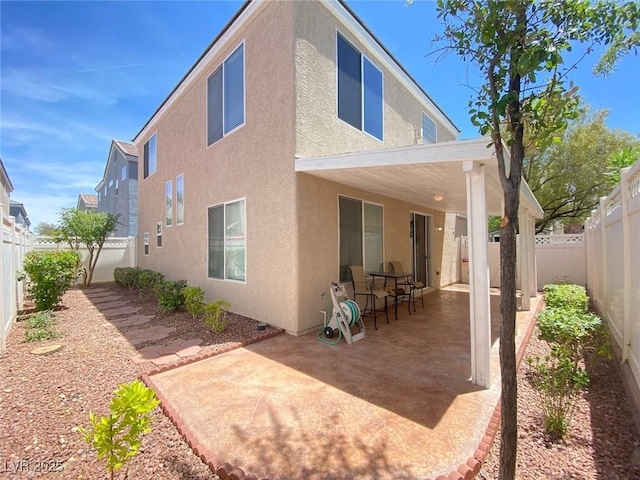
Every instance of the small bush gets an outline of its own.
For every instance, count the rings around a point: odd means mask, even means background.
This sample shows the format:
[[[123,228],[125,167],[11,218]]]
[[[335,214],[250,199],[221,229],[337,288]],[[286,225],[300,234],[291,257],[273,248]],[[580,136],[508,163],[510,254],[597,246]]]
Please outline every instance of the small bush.
[[[142,269],[139,271],[138,282],[138,287],[140,291],[140,296],[143,297],[148,295],[155,294],[159,285],[164,281],[164,277],[161,273],[155,272],[151,270],[146,269]]]
[[[205,324],[212,328],[214,332],[219,333],[224,331],[228,323],[226,311],[230,306],[229,302],[222,300],[220,300],[212,303],[209,303],[204,306]]]
[[[577,364],[592,348],[602,352],[603,343],[607,343],[604,329],[601,319],[595,314],[579,312],[571,309],[561,308],[545,308],[536,318],[539,331],[539,338],[551,344],[555,344],[567,349],[574,363]]]
[[[118,267],[114,269],[114,279],[117,284],[121,286],[125,287],[129,289],[139,289],[139,280],[141,268],[137,267]]]
[[[151,431],[151,412],[159,404],[152,389],[148,388],[139,380],[135,380],[128,384],[122,384],[115,393],[110,404],[110,415],[98,418],[92,411],[89,415],[91,425],[88,429],[77,427],[84,440],[97,450],[98,458],[106,459],[108,472],[113,480],[115,471],[122,467],[127,461],[137,454],[140,447],[142,435]]]
[[[45,340],[51,340],[58,337],[59,335],[55,328],[55,320],[50,311],[43,311],[31,315],[26,321],[25,342],[35,342]]]
[[[184,306],[185,302],[185,296],[183,291],[187,284],[186,280],[179,280],[177,281],[163,281],[156,284],[154,292],[158,300],[159,305],[162,310],[170,312],[175,312]]]
[[[573,284],[549,284],[544,286],[544,293],[545,303],[548,308],[561,308],[573,310],[580,312],[588,312],[589,300],[584,287]]]
[[[65,292],[69,290],[77,279],[81,266],[81,257],[78,251],[72,250],[70,251],[31,251],[26,254],[23,265],[24,271],[19,277],[19,279],[29,278],[28,290],[34,300],[37,311],[49,310],[57,306]]]
[[[570,354],[566,349],[556,346],[552,350],[552,354],[543,358],[537,357],[531,357],[527,359],[532,368],[529,379],[532,385],[541,396],[543,409],[543,419],[545,431],[554,439],[561,439],[566,435],[576,399],[589,382],[588,374],[583,368],[575,366]]]
[[[187,312],[191,314],[194,319],[204,313],[204,291],[200,287],[196,286],[186,286],[183,291],[185,299],[185,305]]]

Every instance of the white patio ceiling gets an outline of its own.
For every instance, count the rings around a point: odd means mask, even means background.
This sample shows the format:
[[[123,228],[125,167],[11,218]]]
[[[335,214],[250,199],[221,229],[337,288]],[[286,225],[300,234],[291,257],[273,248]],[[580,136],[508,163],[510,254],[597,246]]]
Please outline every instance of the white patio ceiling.
[[[493,148],[488,148],[489,140],[485,138],[446,142],[317,157],[300,158],[296,160],[295,170],[353,187],[442,211],[454,213],[467,213],[466,175],[463,169],[463,162],[468,161],[485,165],[487,213],[493,215],[502,215],[502,190],[498,175],[497,161]],[[537,217],[543,213],[527,185],[523,182],[521,190],[521,204]],[[436,194],[444,196],[440,202],[433,199]]]

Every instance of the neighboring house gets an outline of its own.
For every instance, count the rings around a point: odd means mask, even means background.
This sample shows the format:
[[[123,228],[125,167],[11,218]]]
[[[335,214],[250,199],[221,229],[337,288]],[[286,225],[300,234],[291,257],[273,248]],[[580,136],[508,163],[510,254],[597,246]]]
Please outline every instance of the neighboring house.
[[[13,190],[13,186],[10,180],[7,172],[1,158],[0,159],[0,204],[2,204],[2,210],[6,215],[10,215],[10,194]]]
[[[103,178],[96,187],[97,197],[97,211],[110,213],[118,216],[118,224],[113,235],[119,237],[137,236],[138,227],[138,152],[135,146],[130,143],[117,140],[112,140]]]
[[[349,282],[349,265],[363,265],[367,272],[387,270],[388,261],[400,261],[432,290],[456,282],[458,269],[442,267],[458,263],[458,251],[450,246],[461,228],[455,213],[465,214],[470,221],[471,251],[476,251],[477,272],[486,266],[487,213],[500,214],[502,198],[495,159],[485,139],[457,142],[458,128],[342,1],[271,2],[259,0],[245,3],[133,139],[142,157],[139,167],[139,266],[161,272],[169,279],[183,279],[206,290],[207,301],[226,299],[233,311],[299,334],[320,329],[323,302],[319,294],[328,290],[331,281]],[[489,383],[489,279],[472,287],[472,338],[477,358],[472,363],[472,379],[483,386]],[[536,200],[527,191],[522,204],[530,210],[522,219],[539,213]]]
[[[98,196],[94,194],[79,194],[78,199],[77,205],[76,209],[89,212],[96,211],[98,207]]]
[[[15,219],[16,223],[21,225],[27,229],[29,229],[31,223],[29,219],[25,208],[23,204],[12,200],[10,202],[10,215],[16,218]]]

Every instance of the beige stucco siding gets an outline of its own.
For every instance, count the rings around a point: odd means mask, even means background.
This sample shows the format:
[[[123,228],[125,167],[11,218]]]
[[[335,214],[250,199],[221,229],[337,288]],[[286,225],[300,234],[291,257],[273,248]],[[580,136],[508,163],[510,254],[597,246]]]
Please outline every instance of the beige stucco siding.
[[[274,1],[233,37],[222,52],[160,120],[157,125],[157,172],[143,180],[142,154],[139,164],[139,233],[150,232],[150,254],[145,256],[141,240],[139,256],[141,266],[162,272],[169,279],[184,279],[205,289],[209,301],[224,299],[230,301],[232,311],[295,331],[296,275],[295,197],[293,164],[294,152],[293,43],[293,3]],[[206,79],[243,40],[245,44],[245,124],[211,146],[206,146]],[[208,279],[208,207],[240,198],[246,198],[246,283]],[[175,198],[175,178],[184,173],[185,223],[176,225],[169,227],[164,226],[164,183],[171,179]],[[156,247],[155,227],[157,221],[163,221],[163,247]],[[140,153],[150,134],[138,139],[137,145]]]
[[[320,2],[295,2],[296,20],[295,26],[296,90],[296,152],[298,156],[305,157],[410,145],[414,144],[422,126],[422,112],[430,113],[425,106],[410,92],[378,61],[374,59],[369,51],[351,35],[345,26],[338,22]],[[383,72],[383,115],[384,119],[383,142],[354,127],[338,118],[337,110],[336,36],[338,31],[363,53]],[[455,136],[437,121],[438,141],[454,140]]]
[[[300,172],[298,176],[298,192],[297,197],[298,215],[299,275],[299,331],[303,332],[320,325],[321,319],[319,311],[324,308],[324,303],[320,296],[321,291],[327,293],[331,281],[339,281],[339,212],[338,201],[340,195],[382,205],[384,222],[384,260],[386,266],[391,261],[401,261],[407,271],[411,265],[410,212],[417,212],[433,217],[433,226],[443,226],[445,221],[445,214],[419,205],[415,205],[332,182]],[[443,246],[454,242],[453,229],[438,230],[436,227],[433,232],[433,268],[435,287],[439,288],[442,282]]]

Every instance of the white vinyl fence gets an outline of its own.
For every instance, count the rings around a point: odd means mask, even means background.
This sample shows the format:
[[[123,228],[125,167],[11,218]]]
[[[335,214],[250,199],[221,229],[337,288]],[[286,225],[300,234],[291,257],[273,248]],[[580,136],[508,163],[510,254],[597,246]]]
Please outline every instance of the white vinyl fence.
[[[583,234],[567,234],[563,235],[535,235],[535,247],[537,278],[537,290],[541,290],[548,283],[558,280],[568,281],[580,285],[585,285],[585,254],[583,238]],[[501,284],[500,275],[500,242],[488,242],[488,258],[491,287],[499,288]],[[467,237],[462,237],[461,246],[462,276],[461,281],[468,284],[468,244]],[[517,269],[517,288],[519,288],[520,271],[518,262]]]
[[[637,386],[640,387],[640,160],[631,167],[621,171],[621,184],[606,197],[602,198],[598,209],[594,210],[585,223],[587,270],[587,289],[596,306],[608,323],[613,339],[621,351],[623,365],[627,360]]]
[[[17,280],[18,274],[22,269],[24,257],[29,248],[29,233],[27,229],[23,229],[21,225],[16,223],[14,216],[8,216],[2,212],[2,204],[0,204],[0,214],[2,222],[0,233],[0,292],[1,296],[0,313],[0,354],[6,350],[6,340],[17,317],[19,309],[23,307],[25,292],[23,282]]]
[[[113,272],[116,267],[135,267],[137,264],[137,258],[136,237],[112,237],[107,239],[101,250],[98,261],[93,275],[92,284],[95,283],[113,281]],[[35,236],[32,239],[32,250],[66,250],[70,249],[69,245],[64,243],[56,244],[51,237]],[[85,268],[88,264],[88,252],[85,246],[80,248]]]

